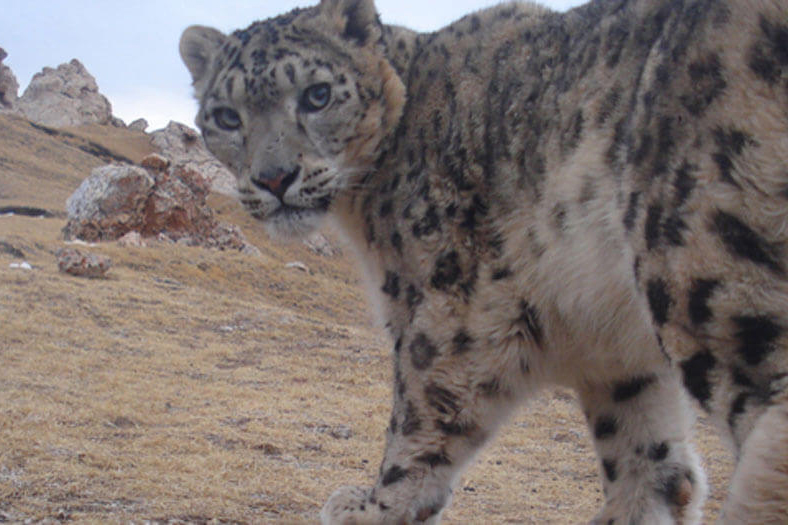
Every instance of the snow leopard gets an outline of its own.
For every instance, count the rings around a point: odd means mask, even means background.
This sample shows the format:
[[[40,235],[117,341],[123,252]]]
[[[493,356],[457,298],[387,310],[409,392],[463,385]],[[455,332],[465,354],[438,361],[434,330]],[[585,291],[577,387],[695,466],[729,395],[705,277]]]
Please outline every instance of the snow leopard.
[[[705,412],[730,444],[738,460],[720,520],[724,523],[788,523],[788,3],[784,0],[597,0],[562,13],[529,3],[506,3],[470,14],[438,31],[422,33],[381,22],[373,0],[324,0],[226,35],[207,26],[191,26],[182,35],[179,51],[192,77],[199,108],[196,122],[210,151],[236,174],[240,203],[275,236],[294,237],[332,221],[352,247],[391,341],[393,369],[392,407],[378,479],[368,487],[342,487],[332,494],[319,515],[324,524],[438,523],[465,468],[514,411],[545,386],[572,388],[585,415],[599,460],[605,503],[591,522],[602,524],[698,524],[707,489],[705,477],[692,443],[693,407]]]

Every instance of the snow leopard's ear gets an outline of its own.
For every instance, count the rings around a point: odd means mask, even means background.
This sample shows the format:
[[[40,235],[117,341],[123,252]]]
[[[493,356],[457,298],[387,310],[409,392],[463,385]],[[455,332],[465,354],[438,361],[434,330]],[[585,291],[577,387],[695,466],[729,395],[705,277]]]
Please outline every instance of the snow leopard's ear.
[[[208,27],[195,25],[186,29],[183,33],[180,40],[179,49],[182,60],[190,72],[193,80],[193,85],[198,95],[201,95],[204,82],[207,80],[207,74],[213,60],[228,38],[218,30]]]
[[[344,39],[349,40],[360,46],[365,46],[369,44],[378,42],[382,34],[382,27],[375,7],[374,0],[322,0],[319,7],[321,14],[329,18]]]

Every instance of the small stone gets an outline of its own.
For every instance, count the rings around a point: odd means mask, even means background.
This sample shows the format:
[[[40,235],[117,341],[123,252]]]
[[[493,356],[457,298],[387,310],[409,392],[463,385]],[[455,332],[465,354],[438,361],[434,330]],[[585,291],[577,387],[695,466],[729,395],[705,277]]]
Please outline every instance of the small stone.
[[[132,420],[124,416],[118,416],[113,420],[108,423],[108,425],[114,427],[124,429],[122,428],[126,428],[137,427],[136,423]]]
[[[314,430],[318,433],[323,434],[327,434],[336,439],[350,439],[353,435],[352,429],[346,425],[342,424],[338,424],[333,426],[325,424],[319,424],[314,427]]]
[[[156,236],[156,240],[159,242],[167,244],[173,244],[175,241],[165,234],[164,233],[160,233]]]
[[[351,428],[343,424],[339,424],[331,428],[329,434],[336,439],[341,439],[346,440],[352,437],[353,433]]]
[[[332,257],[341,253],[341,250],[333,246],[325,236],[319,232],[314,232],[307,237],[303,242],[311,251],[321,256]]]
[[[213,229],[207,242],[207,246],[221,250],[238,250],[245,254],[257,256],[261,255],[260,249],[250,244],[240,229],[235,225],[219,222]]]
[[[12,269],[32,270],[33,268],[28,262],[24,261],[20,263],[10,263],[9,267]]]
[[[255,257],[261,257],[262,253],[259,248],[251,244],[246,243],[240,252],[244,254]]]
[[[199,241],[193,237],[188,235],[183,236],[178,238],[176,244],[183,246],[192,247],[199,246]]]
[[[7,254],[15,258],[20,259],[25,258],[24,252],[20,249],[5,241],[0,241],[0,254]]]
[[[162,172],[166,170],[170,165],[170,161],[163,156],[155,153],[152,153],[143,158],[140,164],[142,167]]]
[[[262,452],[263,454],[271,456],[280,456],[282,453],[281,449],[269,443],[264,443],[262,444],[256,445],[253,447],[254,449]]]
[[[104,277],[111,266],[111,260],[105,256],[89,253],[83,253],[71,247],[57,249],[56,255],[58,266],[60,271],[75,276],[93,278]]]
[[[126,247],[145,247],[147,246],[145,242],[142,238],[139,232],[135,231],[130,231],[121,237],[117,242],[119,246]]]
[[[290,269],[296,269],[302,271],[306,273],[309,273],[309,269],[304,263],[297,261],[286,263],[285,268]]]
[[[561,443],[571,442],[573,441],[573,437],[571,433],[567,432],[557,432],[557,433],[553,435],[553,441]]]

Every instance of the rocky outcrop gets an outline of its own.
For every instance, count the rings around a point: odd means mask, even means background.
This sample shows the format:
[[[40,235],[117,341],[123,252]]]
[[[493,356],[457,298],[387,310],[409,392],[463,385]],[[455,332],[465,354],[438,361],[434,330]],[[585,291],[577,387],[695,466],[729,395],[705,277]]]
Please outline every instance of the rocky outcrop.
[[[149,124],[146,119],[140,118],[131,122],[128,126],[129,129],[136,131],[144,132],[148,128]]]
[[[235,195],[236,184],[234,175],[212,156],[205,146],[201,136],[198,132],[183,124],[172,121],[166,127],[151,133],[151,142],[161,153],[175,164],[181,164],[188,168],[199,172],[209,180],[212,190],[228,195]]]
[[[35,75],[19,100],[18,107],[28,119],[43,125],[56,128],[89,124],[111,124],[113,120],[111,105],[107,98],[100,94],[95,79],[78,60],[74,59],[66,64],[62,64],[55,69],[47,67]]]
[[[17,105],[19,85],[15,76],[10,68],[2,63],[4,59],[8,56],[4,49],[0,48],[0,112],[14,111]]]
[[[133,231],[138,232],[142,237],[169,240],[185,245],[238,250],[252,254],[260,252],[247,242],[241,231],[235,226],[217,222],[205,201],[210,188],[208,182],[200,173],[181,164],[170,166],[166,159],[158,158],[143,160],[144,167],[114,164],[96,168],[67,201],[68,222],[63,231],[66,239],[79,239],[90,242],[116,240]]]

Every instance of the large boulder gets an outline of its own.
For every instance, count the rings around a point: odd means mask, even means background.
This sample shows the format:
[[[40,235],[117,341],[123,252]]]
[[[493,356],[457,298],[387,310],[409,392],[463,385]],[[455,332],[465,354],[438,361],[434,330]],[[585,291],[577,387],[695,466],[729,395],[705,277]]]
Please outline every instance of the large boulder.
[[[210,190],[207,180],[199,173],[181,164],[170,165],[158,158],[143,162],[143,167],[128,165],[109,165],[96,168],[67,201],[68,221],[64,229],[64,235],[67,240],[79,239],[91,242],[117,240],[132,232],[137,232],[146,238],[168,239],[186,245],[238,250],[248,253],[259,253],[257,249],[248,243],[239,229],[235,226],[219,223],[206,203],[206,197]]]
[[[113,119],[111,105],[107,98],[100,93],[95,79],[78,60],[74,59],[68,63],[62,64],[55,69],[47,67],[35,75],[19,100],[18,106],[28,119],[43,125],[57,128],[87,124],[111,124]]]
[[[187,126],[171,120],[165,128],[150,133],[152,143],[161,153],[175,164],[181,164],[202,174],[210,183],[212,189],[217,192],[232,196],[236,195],[235,176],[210,154],[198,132]]]
[[[19,85],[15,76],[10,68],[2,63],[4,59],[8,56],[4,49],[0,47],[0,112],[14,111],[17,105]]]
[[[118,239],[130,231],[142,229],[142,219],[148,198],[156,183],[156,179],[144,168],[128,165],[106,165],[93,170],[90,176],[86,178],[66,202],[68,221],[64,231],[67,241],[77,238],[87,241],[101,241]]]

